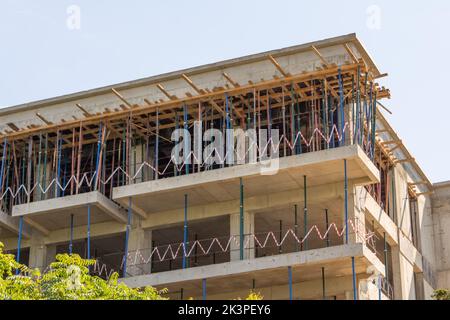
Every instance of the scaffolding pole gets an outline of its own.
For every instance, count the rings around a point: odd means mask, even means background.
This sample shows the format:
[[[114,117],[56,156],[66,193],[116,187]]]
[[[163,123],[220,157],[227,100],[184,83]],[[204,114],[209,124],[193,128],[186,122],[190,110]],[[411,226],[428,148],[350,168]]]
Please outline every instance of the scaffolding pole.
[[[19,264],[20,262],[21,244],[22,240],[23,224],[23,216],[20,216],[19,221],[19,229],[18,240],[17,251],[16,260]],[[20,271],[19,269],[16,269],[16,275],[18,275]]]
[[[296,203],[294,206],[294,227],[295,235],[298,239],[298,207]],[[298,251],[299,247],[298,241],[296,241],[296,251]]]
[[[344,194],[345,220],[345,243],[348,244],[349,239],[348,220],[348,186],[347,167],[347,161],[348,160],[344,159]]]
[[[87,209],[87,257],[85,258],[90,259],[91,255],[90,254],[90,242],[91,224],[91,206],[92,205],[88,204]]]
[[[328,233],[329,226],[329,222],[328,209],[325,209],[325,215],[326,231],[327,232],[326,239],[326,244],[328,248],[330,246],[329,231]]]
[[[307,178],[305,174],[304,179],[304,237],[306,238],[307,230],[307,215],[308,211],[307,206]],[[307,240],[305,238],[304,245],[304,249],[307,250],[308,250],[308,244]]]
[[[74,216],[75,215],[71,214],[70,221],[70,235],[69,250],[69,254],[72,255],[73,251],[73,234],[74,220]]]
[[[289,290],[289,300],[292,301],[293,299],[293,286],[292,279],[293,281],[292,276],[292,267],[290,266],[288,266],[288,274]]]
[[[326,291],[325,274],[325,268],[323,267],[321,268],[322,278],[322,292],[323,300],[326,300]]]
[[[205,277],[203,280],[202,278],[202,297],[203,301],[205,301],[207,297],[207,286],[206,288],[207,281]]]
[[[129,239],[131,226],[132,214],[132,197],[129,197],[128,205],[128,209],[127,222],[125,240],[125,245],[123,265],[123,278],[125,278],[126,277],[127,267],[128,254],[129,246]]]
[[[383,231],[384,249],[384,256],[385,272],[385,276],[387,281],[389,281],[388,257],[387,240],[385,231],[384,233]]]
[[[240,181],[240,260],[244,260],[244,189],[243,180],[241,176]]]
[[[356,277],[355,262],[355,258],[353,257],[351,258],[352,264],[352,276],[353,294],[353,298],[356,302],[357,298],[357,292]]]
[[[188,245],[188,213],[187,209],[188,203],[188,196],[186,193],[184,196],[184,226],[183,245],[183,256],[182,265],[183,269],[187,268],[188,267],[187,263],[187,259]]]

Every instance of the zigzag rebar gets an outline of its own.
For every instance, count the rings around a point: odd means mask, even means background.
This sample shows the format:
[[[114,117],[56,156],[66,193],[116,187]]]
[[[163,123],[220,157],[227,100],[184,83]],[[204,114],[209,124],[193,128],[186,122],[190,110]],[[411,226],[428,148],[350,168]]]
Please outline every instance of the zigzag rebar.
[[[143,169],[147,168],[158,174],[159,176],[163,176],[172,168],[178,172],[182,172],[187,164],[191,164],[193,159],[194,163],[202,168],[209,166],[214,153],[215,154],[219,164],[224,163],[229,156],[229,152],[233,152],[234,157],[234,150],[226,152],[222,157],[215,147],[202,162],[200,161],[192,150],[188,155],[184,157],[186,159],[179,165],[175,156],[172,156],[163,170],[160,170],[150,163],[146,162],[141,163],[134,174],[130,174],[120,166],[116,167],[106,179],[99,178],[94,171],[90,178],[88,173],[84,173],[78,181],[77,175],[72,175],[63,185],[55,178],[50,181],[45,188],[40,182],[36,183],[28,190],[25,184],[21,184],[15,191],[10,187],[7,187],[0,197],[2,201],[8,194],[14,199],[22,194],[30,196],[37,190],[46,195],[48,191],[58,190],[64,192],[74,185],[78,188],[85,186],[90,189],[94,186],[98,179],[101,184],[105,185],[111,182],[117,175],[121,175],[129,181],[133,181],[141,175]],[[329,149],[331,141],[336,138],[338,141],[342,141],[344,136],[343,134],[349,125],[346,122],[340,134],[336,125],[334,125],[328,137],[318,128],[315,128],[309,139],[306,139],[302,133],[298,132],[295,139],[291,142],[286,136],[282,135],[277,143],[274,142],[273,137],[270,138],[262,149],[254,140],[243,154],[244,155],[237,154],[237,162],[239,163],[246,160],[250,152],[256,152],[259,157],[259,161],[263,160],[262,155],[266,155],[269,146],[273,154],[278,152],[283,141],[292,152],[298,143],[299,139],[308,147],[312,145],[315,139],[322,138],[326,143]],[[363,146],[367,153],[370,149],[370,141]]]
[[[127,266],[147,264],[153,262],[161,262],[167,260],[174,260],[183,256],[189,257],[196,253],[202,255],[210,255],[216,244],[220,252],[224,253],[230,250],[233,242],[238,250],[240,245],[239,236],[233,235],[221,242],[218,237],[205,240],[197,240],[189,244],[187,249],[183,243],[171,244],[153,248],[147,258],[145,258],[143,252],[150,249],[137,250],[128,253],[127,260]],[[306,234],[302,239],[298,237],[293,229],[288,229],[280,240],[277,238],[276,233],[272,231],[267,233],[262,237],[254,234],[246,235],[244,243],[244,249],[255,248],[265,248],[270,244],[276,247],[282,247],[289,239],[300,245],[309,239],[314,233],[321,240],[325,240],[333,230],[340,239],[345,234],[346,229],[345,224],[340,230],[335,223],[331,223],[326,231],[322,233],[317,225],[312,225]],[[375,234],[372,232],[361,231],[360,223],[349,219],[349,226],[361,240],[372,247],[374,247],[374,238]],[[202,242],[210,242],[206,245],[202,245]]]

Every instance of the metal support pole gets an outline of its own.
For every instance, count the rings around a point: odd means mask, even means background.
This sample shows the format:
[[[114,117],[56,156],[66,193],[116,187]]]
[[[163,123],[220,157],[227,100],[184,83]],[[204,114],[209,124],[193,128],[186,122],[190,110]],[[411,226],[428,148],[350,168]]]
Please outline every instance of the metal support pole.
[[[70,235],[69,250],[69,254],[72,255],[73,251],[73,234],[74,220],[74,216],[75,215],[71,214],[70,223]]]
[[[307,232],[307,215],[308,211],[307,206],[307,178],[305,174],[304,179],[304,239],[304,249],[307,250],[308,250],[308,246],[306,238]]]
[[[86,259],[90,259],[90,231],[91,225],[90,227],[91,219],[91,207],[89,203],[88,206],[87,211],[88,209],[87,216],[87,255]]]
[[[322,274],[322,290],[323,300],[326,300],[326,292],[325,275],[325,268],[323,267],[321,268]]]
[[[356,302],[357,299],[357,294],[356,279],[355,262],[355,258],[353,257],[351,258],[352,262],[352,274],[353,292],[353,297]]]
[[[5,137],[3,145],[3,151],[1,164],[0,175],[0,193],[3,189],[3,179],[5,164],[7,148],[7,140]]]
[[[349,237],[348,222],[348,186],[347,167],[347,161],[348,160],[344,159],[344,195],[345,215],[345,243],[348,244]]]
[[[204,302],[206,300],[207,292],[206,283],[206,279],[202,279],[202,297]]]
[[[380,274],[378,277],[378,300],[382,300],[382,277]]]
[[[190,172],[189,158],[190,156],[189,152],[191,148],[191,146],[186,142],[188,142],[187,137],[183,136],[184,144],[184,151],[183,149],[184,157],[184,161],[186,173],[187,176]],[[189,128],[188,123],[188,121],[187,106],[185,105],[183,107],[183,111],[184,115],[183,116],[185,133]]]
[[[95,190],[99,189],[98,188],[98,182],[101,176],[99,170],[100,160],[100,156],[102,145],[102,123],[100,122],[98,135],[97,148],[96,160],[95,175],[94,184],[95,182],[94,189]]]
[[[157,106],[156,113],[156,126],[155,145],[155,179],[158,179],[159,177],[159,109]]]
[[[279,254],[283,253],[282,252],[282,243],[281,243],[283,238],[282,233],[282,220],[280,220],[279,223]]]
[[[342,79],[341,68],[339,68],[338,71],[339,90],[339,94],[340,100],[339,98],[340,104],[340,118],[339,133],[341,136],[341,138],[339,142],[339,146],[345,145],[345,138],[346,140],[345,133],[345,122],[344,101],[343,84]]]
[[[387,281],[389,282],[389,280],[388,257],[387,243],[386,234],[387,233],[383,232],[384,244],[384,256],[385,272],[385,276]]]
[[[240,178],[240,260],[244,260],[244,191],[243,180],[244,179]]]
[[[184,250],[183,251],[183,255],[182,266],[184,270],[187,266],[187,261],[186,257],[188,250],[188,227],[187,212],[188,200],[188,196],[186,193],[184,196],[184,227],[183,246]]]
[[[327,234],[326,237],[326,244],[328,248],[330,246],[330,242],[328,228],[329,230],[329,224],[328,209],[325,209],[325,214],[326,230]]]
[[[129,197],[128,210],[127,222],[125,240],[125,247],[123,261],[123,278],[125,278],[126,277],[127,267],[128,254],[129,240],[129,236],[131,227],[132,211],[132,199],[133,198]]]
[[[296,237],[298,238],[298,207],[296,203],[294,206],[294,228]],[[296,251],[298,251],[299,247],[298,241],[296,241]]]
[[[19,221],[19,231],[18,240],[17,251],[16,260],[19,264],[20,262],[21,244],[22,240],[23,224],[23,216],[20,216]],[[19,269],[16,269],[16,275],[18,275],[20,271]]]
[[[180,290],[180,300],[183,300],[184,296],[184,290],[182,287]]]
[[[292,275],[292,267],[290,266],[288,266],[288,274],[289,290],[289,300],[292,301],[293,299],[293,292]]]

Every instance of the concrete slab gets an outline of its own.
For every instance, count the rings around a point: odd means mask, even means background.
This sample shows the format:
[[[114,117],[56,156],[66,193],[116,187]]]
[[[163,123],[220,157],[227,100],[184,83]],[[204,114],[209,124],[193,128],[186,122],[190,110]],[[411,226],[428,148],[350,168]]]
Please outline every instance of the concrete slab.
[[[8,215],[2,211],[0,211],[0,228],[1,230],[0,235],[0,239],[12,237],[17,236],[19,233],[19,218],[17,217],[13,217]],[[29,226],[24,223],[22,229],[22,235],[26,238],[30,238],[31,236],[31,230]]]
[[[132,204],[137,214],[145,216],[150,213],[172,210],[182,208],[184,194],[188,194],[189,207],[239,199],[239,178],[242,177],[245,187],[245,197],[255,197],[261,195],[268,195],[302,188],[304,175],[307,176],[308,188],[333,183],[344,181],[344,167],[343,160],[347,158],[348,178],[358,184],[366,184],[379,182],[379,172],[363,151],[358,145],[344,147],[292,156],[279,159],[279,169],[277,173],[272,175],[261,175],[265,168],[260,164],[248,164],[181,176],[151,181],[120,187],[113,188],[113,199],[128,207],[128,199],[132,196]]]
[[[191,282],[198,282],[204,279],[210,279],[225,278],[231,275],[243,278],[252,277],[258,272],[267,272],[267,276],[272,278],[279,277],[278,271],[289,266],[295,267],[320,266],[327,266],[327,269],[333,269],[337,276],[342,276],[351,271],[351,257],[355,257],[359,270],[365,271],[368,266],[373,265],[382,274],[384,274],[384,269],[376,256],[364,245],[360,244],[351,244],[279,255],[239,261],[234,261],[225,263],[164,272],[121,279],[126,284],[131,287],[155,286],[158,287],[176,284],[179,286],[185,286]],[[305,279],[317,277],[317,273],[304,273]]]
[[[48,231],[56,230],[66,228],[70,226],[70,215],[74,213],[74,226],[86,225],[88,207],[86,205],[91,204],[91,223],[94,224],[113,220],[125,224],[127,220],[125,211],[112,201],[97,191],[69,196],[40,201],[23,204],[14,206],[12,212],[13,217],[24,216],[26,220],[36,228],[46,229]]]

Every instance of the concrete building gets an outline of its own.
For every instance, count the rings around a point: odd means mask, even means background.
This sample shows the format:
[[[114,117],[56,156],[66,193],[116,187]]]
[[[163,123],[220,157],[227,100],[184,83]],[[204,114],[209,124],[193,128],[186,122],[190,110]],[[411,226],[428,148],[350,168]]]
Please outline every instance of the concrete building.
[[[92,272],[106,278],[115,270],[121,274],[124,282],[133,287],[152,286],[169,289],[170,299],[227,299],[246,296],[253,289],[261,293],[265,299],[429,299],[435,288],[450,287],[450,183],[432,185],[383,115],[387,111],[381,101],[390,98],[390,91],[376,82],[384,77],[355,34],[338,37],[49,99],[0,109],[1,160],[0,185],[1,192],[0,241],[23,262],[45,270],[57,253],[71,252],[98,260]]]

